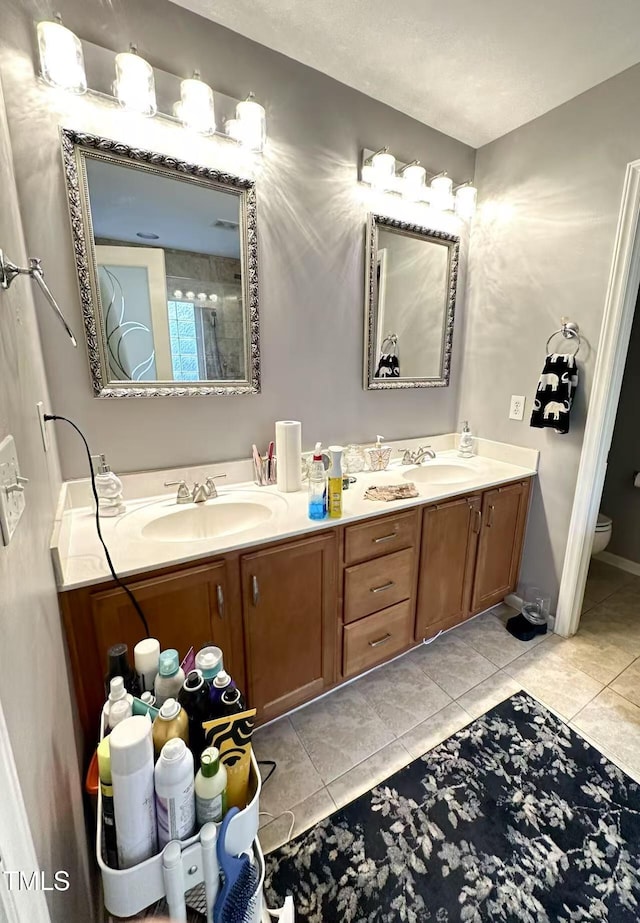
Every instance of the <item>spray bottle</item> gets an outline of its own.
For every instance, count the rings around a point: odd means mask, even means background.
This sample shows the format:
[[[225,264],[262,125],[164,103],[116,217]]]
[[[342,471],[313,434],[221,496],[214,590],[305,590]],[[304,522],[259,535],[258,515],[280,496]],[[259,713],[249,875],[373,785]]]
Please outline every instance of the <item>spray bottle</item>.
[[[326,518],[327,514],[327,476],[321,449],[321,442],[316,443],[312,462],[309,472],[309,498],[308,515],[311,520],[322,520]]]
[[[331,465],[328,478],[328,512],[329,518],[341,518],[342,514],[342,499],[343,483],[342,460],[343,446],[330,446],[329,450],[331,457]]]

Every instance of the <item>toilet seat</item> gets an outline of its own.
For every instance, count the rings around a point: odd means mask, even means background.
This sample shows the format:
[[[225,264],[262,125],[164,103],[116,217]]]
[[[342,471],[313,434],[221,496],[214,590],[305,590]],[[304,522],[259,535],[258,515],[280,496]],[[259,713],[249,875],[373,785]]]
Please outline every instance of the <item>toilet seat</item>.
[[[604,514],[598,514],[597,523],[595,529],[596,532],[605,532],[610,530],[612,526],[612,519]]]

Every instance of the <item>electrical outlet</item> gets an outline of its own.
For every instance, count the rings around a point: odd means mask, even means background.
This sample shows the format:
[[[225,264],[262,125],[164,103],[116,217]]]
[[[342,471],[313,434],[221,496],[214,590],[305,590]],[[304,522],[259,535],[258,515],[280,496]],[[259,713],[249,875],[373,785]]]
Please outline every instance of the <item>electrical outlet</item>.
[[[8,545],[17,527],[26,505],[25,492],[25,485],[29,480],[20,476],[19,465],[13,436],[9,435],[0,443],[0,538],[4,545]]]
[[[525,396],[512,395],[511,399],[509,415],[509,419],[522,421],[524,417],[525,401]]]
[[[44,418],[45,411],[43,402],[41,401],[36,404],[42,440],[45,453],[49,451],[50,446],[49,435],[46,422]]]

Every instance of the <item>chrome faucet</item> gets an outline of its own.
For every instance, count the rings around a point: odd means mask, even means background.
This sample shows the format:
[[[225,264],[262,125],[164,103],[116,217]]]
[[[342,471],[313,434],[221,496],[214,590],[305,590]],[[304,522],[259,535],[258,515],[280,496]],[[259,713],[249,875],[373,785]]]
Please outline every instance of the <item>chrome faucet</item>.
[[[402,459],[402,465],[418,465],[424,463],[425,458],[436,459],[436,453],[428,446],[420,446],[415,453],[409,449],[405,449]]]
[[[169,482],[164,482],[164,486],[177,486],[176,504],[199,503],[203,503],[218,496],[215,479],[221,478],[225,478],[226,474],[207,477],[204,485],[196,481],[191,491],[184,480]]]

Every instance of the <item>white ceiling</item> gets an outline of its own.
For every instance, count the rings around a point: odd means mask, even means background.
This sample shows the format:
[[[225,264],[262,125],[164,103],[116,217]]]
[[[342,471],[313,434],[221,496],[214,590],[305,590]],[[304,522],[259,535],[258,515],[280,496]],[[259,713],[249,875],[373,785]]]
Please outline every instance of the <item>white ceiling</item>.
[[[479,147],[555,107],[640,61],[640,1],[632,0],[472,0],[294,0],[172,0],[178,4],[318,70],[472,146]]]

